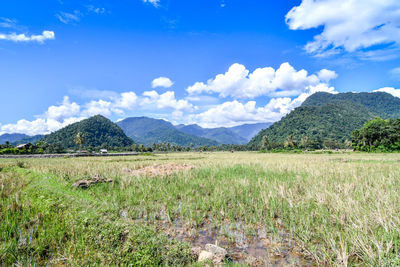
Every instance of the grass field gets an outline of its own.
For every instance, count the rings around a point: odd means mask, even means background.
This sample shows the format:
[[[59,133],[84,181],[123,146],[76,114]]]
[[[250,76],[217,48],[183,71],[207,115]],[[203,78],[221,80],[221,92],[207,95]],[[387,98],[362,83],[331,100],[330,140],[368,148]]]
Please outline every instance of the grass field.
[[[0,265],[22,264],[86,265],[91,264],[108,265],[127,264],[147,266],[164,265],[197,265],[192,248],[214,242],[227,249],[230,258],[225,263],[229,265],[248,264],[338,265],[342,266],[363,265],[390,266],[400,265],[400,154],[373,154],[351,153],[317,154],[268,154],[245,152],[229,153],[182,153],[125,157],[0,160]],[[132,175],[135,170],[148,166],[166,163],[194,167],[164,176]],[[93,177],[112,179],[113,183],[100,183],[85,189],[72,187],[75,181]]]

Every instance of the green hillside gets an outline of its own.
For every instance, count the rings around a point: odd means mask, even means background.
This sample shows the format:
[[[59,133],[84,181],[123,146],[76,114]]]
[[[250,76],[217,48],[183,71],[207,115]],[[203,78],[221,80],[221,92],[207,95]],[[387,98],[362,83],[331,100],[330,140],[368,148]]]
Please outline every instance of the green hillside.
[[[377,116],[385,118],[392,118],[397,117],[400,112],[400,99],[385,93],[345,93],[339,94],[317,93],[308,98],[302,105],[294,110],[277,122],[268,128],[263,130],[249,142],[249,147],[255,149],[260,148],[263,136],[267,136],[268,141],[276,143],[283,143],[289,137],[299,143],[302,138],[306,138],[321,143],[327,140],[332,140],[339,143],[343,143],[347,140],[351,140],[351,133],[355,130],[361,128],[365,122]]]
[[[363,106],[375,115],[380,117],[395,118],[400,117],[400,98],[395,97],[387,93],[383,92],[367,93],[368,92],[356,93],[347,92],[349,93],[332,94],[323,92],[318,92],[306,99],[302,106],[321,106],[325,104],[330,103],[333,101],[347,101]]]
[[[100,115],[98,115],[67,126],[44,137],[42,140],[50,144],[59,144],[65,148],[71,148],[76,147],[74,139],[78,132],[83,133],[84,139],[84,147],[125,147],[134,144],[133,140],[127,137],[122,130],[122,129],[108,119]]]
[[[203,137],[209,139],[214,140],[222,144],[244,144],[248,142],[247,140],[234,132],[228,128],[223,127],[217,128],[203,128],[196,124],[190,125],[180,125],[174,126],[179,130],[188,134],[194,135],[199,137]]]
[[[192,135],[182,132],[178,130],[170,123],[166,121],[158,119],[154,119],[146,117],[130,117],[116,123],[124,131],[126,135],[134,139],[138,143],[143,144],[149,146],[155,143],[169,143],[182,146],[189,146],[192,144],[195,146],[205,146],[218,145],[217,141],[204,138]]]

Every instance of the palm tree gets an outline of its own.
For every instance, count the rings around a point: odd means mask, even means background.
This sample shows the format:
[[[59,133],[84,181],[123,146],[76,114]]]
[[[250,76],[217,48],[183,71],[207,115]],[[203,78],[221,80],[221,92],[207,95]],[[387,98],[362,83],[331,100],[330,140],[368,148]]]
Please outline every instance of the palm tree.
[[[74,139],[75,144],[78,145],[79,145],[79,150],[81,151],[82,146],[84,143],[85,142],[83,133],[82,132],[78,132]]]

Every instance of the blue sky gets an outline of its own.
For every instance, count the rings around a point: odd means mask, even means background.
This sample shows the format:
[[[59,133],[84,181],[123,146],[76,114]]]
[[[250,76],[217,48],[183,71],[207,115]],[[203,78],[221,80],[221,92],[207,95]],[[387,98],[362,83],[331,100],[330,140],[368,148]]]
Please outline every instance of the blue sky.
[[[307,96],[317,91],[339,92],[383,90],[400,97],[400,46],[400,2],[391,0],[315,0],[281,1],[244,0],[184,1],[169,0],[69,1],[62,0],[32,1],[7,0],[0,2],[0,85],[2,96],[0,108],[0,133],[19,132],[30,134],[47,133],[71,123],[96,114],[102,114],[113,120],[143,115],[166,119],[176,123],[198,123],[205,127],[232,126],[245,123],[276,121],[302,103]]]

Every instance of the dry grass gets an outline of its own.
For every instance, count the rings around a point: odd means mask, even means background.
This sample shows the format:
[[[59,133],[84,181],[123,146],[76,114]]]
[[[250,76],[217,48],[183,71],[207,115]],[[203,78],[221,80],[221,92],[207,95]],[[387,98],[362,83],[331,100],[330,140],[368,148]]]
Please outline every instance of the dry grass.
[[[112,186],[112,190],[105,185],[87,192],[97,201],[117,212],[125,210],[130,218],[144,218],[148,221],[159,221],[161,209],[169,222],[174,222],[179,218],[194,228],[201,228],[206,221],[221,225],[226,222],[240,220],[247,224],[249,232],[256,225],[263,225],[270,233],[274,228],[283,227],[296,240],[306,256],[311,257],[316,264],[339,265],[400,265],[400,154],[364,154],[360,153],[328,154],[265,154],[245,152],[238,153],[186,153],[114,158],[42,159],[24,159],[25,167],[36,173],[54,176],[68,184],[78,180],[97,175],[117,181]],[[151,177],[133,176],[123,170],[134,170],[153,165],[167,163],[194,166],[195,170],[183,170],[167,179],[153,179]],[[3,160],[2,165],[11,164],[13,160]]]

